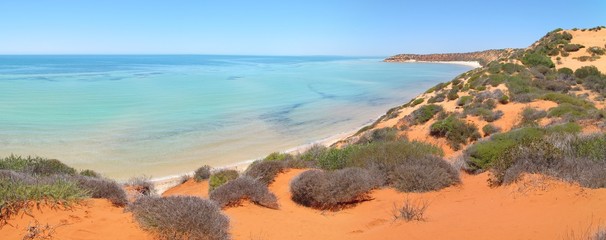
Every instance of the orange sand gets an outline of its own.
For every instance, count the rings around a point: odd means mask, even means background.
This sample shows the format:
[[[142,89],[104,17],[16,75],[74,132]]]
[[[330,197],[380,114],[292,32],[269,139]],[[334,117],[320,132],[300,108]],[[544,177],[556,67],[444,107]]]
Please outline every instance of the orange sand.
[[[324,212],[300,206],[290,200],[289,181],[304,170],[292,170],[278,176],[270,188],[278,197],[281,207],[279,211],[248,204],[242,207],[230,208],[225,211],[231,219],[232,232],[234,239],[419,239],[559,239],[573,232],[578,235],[589,227],[606,223],[606,189],[593,190],[539,177],[512,186],[493,188],[487,186],[487,173],[476,176],[463,175],[463,185],[449,188],[436,192],[417,194],[403,194],[390,189],[375,190],[372,194],[374,200],[362,203],[355,207],[337,212]],[[430,202],[425,222],[412,222],[394,221],[392,213],[394,204],[400,204],[405,198],[420,199]]]
[[[36,222],[42,227],[48,225],[55,231],[50,235],[55,239],[151,239],[151,236],[139,228],[137,223],[134,220],[131,213],[125,212],[123,208],[114,207],[110,202],[104,199],[92,199],[84,201],[81,205],[74,206],[69,210],[55,210],[45,206],[38,209],[31,209],[31,215],[23,214],[13,217],[8,224],[0,228],[0,239],[22,239],[27,232],[26,229],[30,226],[35,226]]]
[[[552,57],[552,61],[555,63],[557,68],[567,67],[575,70],[583,66],[588,66],[593,65],[597,67],[601,72],[606,72],[606,55],[603,55],[598,59],[594,61],[588,61],[582,62],[575,59],[581,56],[591,56],[591,54],[587,52],[587,48],[595,46],[603,48],[606,47],[606,28],[598,31],[585,31],[585,32],[578,30],[577,31],[567,30],[573,37],[570,43],[576,44],[580,44],[586,47],[576,52],[571,52],[568,57],[561,57],[560,64],[557,63],[556,56]]]

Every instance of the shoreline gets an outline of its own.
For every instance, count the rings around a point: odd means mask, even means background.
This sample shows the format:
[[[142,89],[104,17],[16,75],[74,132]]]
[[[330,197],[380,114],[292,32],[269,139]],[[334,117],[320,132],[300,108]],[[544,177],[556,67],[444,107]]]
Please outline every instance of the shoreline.
[[[389,61],[392,63],[429,63],[448,64],[452,64],[470,66],[468,67],[479,68],[483,66],[477,61],[425,61],[411,60],[408,60],[404,61]]]
[[[282,153],[287,153],[291,154],[296,153],[300,153],[308,149],[314,145],[323,145],[327,147],[350,136],[351,136],[363,128],[372,124],[383,115],[380,115],[363,125],[352,130],[335,134],[331,136],[287,149],[279,152]],[[154,178],[150,178],[150,182],[155,186],[156,193],[160,195],[167,190],[180,184],[181,177],[185,175],[191,176],[195,173],[195,169],[191,171],[183,173]],[[215,167],[211,169],[234,169],[240,172],[242,172],[251,164],[255,161],[263,159],[263,157],[254,159],[250,159],[228,164]]]

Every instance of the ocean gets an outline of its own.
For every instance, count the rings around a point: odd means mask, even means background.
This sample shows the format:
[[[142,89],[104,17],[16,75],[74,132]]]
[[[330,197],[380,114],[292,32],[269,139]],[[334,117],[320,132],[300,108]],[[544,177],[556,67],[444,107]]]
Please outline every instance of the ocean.
[[[373,121],[390,108],[402,104],[437,83],[447,81],[472,68],[464,65],[425,63],[383,63],[381,58],[359,57],[324,57],[226,56],[198,55],[72,55],[10,56],[0,56],[0,158],[11,154],[37,156],[58,159],[78,169],[92,169],[112,178],[121,179],[138,176],[160,177],[190,172],[203,165],[223,166],[263,157],[272,152],[294,148],[353,131]]]

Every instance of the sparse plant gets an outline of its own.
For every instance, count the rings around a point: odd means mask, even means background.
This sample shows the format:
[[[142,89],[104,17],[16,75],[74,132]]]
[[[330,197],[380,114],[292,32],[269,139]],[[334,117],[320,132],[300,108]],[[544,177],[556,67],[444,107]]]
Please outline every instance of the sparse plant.
[[[127,183],[125,185],[129,187],[133,190],[139,194],[143,195],[148,196],[156,194],[155,191],[155,187],[153,183],[151,182],[149,177],[143,176],[139,176],[141,177],[136,177],[129,179]]]
[[[209,179],[211,175],[211,170],[212,168],[208,165],[204,165],[196,170],[194,173],[194,179],[196,182],[200,182]]]
[[[407,197],[401,206],[394,205],[393,216],[394,214],[394,220],[403,220],[407,222],[414,221],[425,221],[425,212],[429,206],[429,202],[422,200],[412,200]]]
[[[251,164],[244,173],[245,176],[248,176],[259,181],[259,182],[263,184],[268,185],[273,182],[275,177],[280,173],[284,171],[286,167],[284,161],[277,161],[259,160],[261,161],[256,161]]]
[[[276,196],[272,193],[269,190],[265,184],[247,176],[244,176],[228,182],[212,191],[209,196],[210,199],[216,202],[222,207],[230,207],[239,205],[241,201],[246,199],[251,201],[256,204],[273,209],[278,209],[279,207]]]
[[[134,217],[139,223],[143,229],[147,230],[155,234],[157,238],[169,240],[186,239],[225,240],[230,239],[229,230],[229,221],[228,217],[221,213],[219,206],[214,202],[196,197],[190,196],[183,196],[155,197],[145,196],[138,199],[127,208],[132,212]]]

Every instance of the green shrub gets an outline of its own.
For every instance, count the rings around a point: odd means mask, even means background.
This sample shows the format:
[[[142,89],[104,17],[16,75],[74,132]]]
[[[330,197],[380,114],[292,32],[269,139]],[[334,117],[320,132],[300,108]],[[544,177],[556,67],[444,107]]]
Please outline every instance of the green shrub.
[[[412,112],[410,115],[412,119],[411,122],[413,124],[421,124],[426,122],[433,118],[436,114],[444,110],[443,109],[442,107],[438,105],[429,104],[421,107]]]
[[[552,62],[551,58],[546,55],[534,52],[527,52],[523,57],[521,60],[523,64],[529,67],[532,67],[542,65],[551,68],[552,68],[556,65]]]
[[[399,138],[397,129],[396,129],[392,127],[388,127],[384,128],[376,129],[370,132],[363,135],[356,143],[359,144],[364,144],[372,142],[376,142],[393,141],[397,140]],[[420,107],[424,109],[425,106]]]
[[[283,161],[289,159],[291,159],[293,156],[287,153],[285,153],[273,152],[264,158],[265,161]]]
[[[595,46],[593,47],[589,47],[587,50],[587,52],[593,55],[602,55],[606,54],[606,49],[604,48],[599,47]]]
[[[585,47],[584,46],[577,44],[567,44],[565,45],[564,45],[563,49],[568,52],[576,52],[580,49]]]
[[[459,97],[458,93],[458,89],[456,88],[454,88],[450,90],[447,95],[447,99],[452,101],[453,100],[457,99]]]
[[[506,64],[502,64],[502,67],[503,71],[511,75],[512,74],[518,72],[520,72],[524,67],[520,65],[512,63],[504,63]]]
[[[484,131],[484,136],[489,136],[495,133],[497,133],[501,131],[501,129],[500,128],[495,126],[492,124],[486,124],[482,129],[483,133]]]
[[[529,102],[539,97],[540,93],[538,88],[532,86],[531,80],[523,77],[515,76],[507,79],[506,85],[510,93],[510,96],[513,101],[520,102]]]
[[[438,84],[433,87],[432,87],[425,92],[426,93],[431,93],[435,91],[438,91],[442,89],[448,85],[447,83],[438,83]]]
[[[576,106],[589,109],[594,108],[593,104],[587,101],[574,96],[558,93],[547,93],[541,97],[541,99],[555,102],[559,104],[567,103]]]
[[[533,126],[537,125],[537,120],[541,119],[547,116],[547,112],[545,111],[529,107],[525,107],[521,113],[522,117],[521,124],[519,125],[526,126]]]
[[[75,169],[70,167],[56,159],[49,159],[38,157],[24,157],[12,155],[2,159],[0,159],[0,169],[11,170],[22,172],[30,173],[31,174],[48,176],[58,174],[74,175],[78,173]]]
[[[237,178],[238,178],[239,174],[238,171],[229,169],[222,169],[210,175],[209,182],[209,192],[211,192],[215,189],[224,184]]]
[[[243,176],[227,183],[217,188],[209,194],[209,199],[214,201],[222,207],[232,207],[240,205],[241,202],[246,199],[258,205],[273,209],[278,209],[279,207],[276,196],[269,191],[266,184],[258,181],[248,176]]]
[[[359,168],[347,168],[334,171],[310,170],[302,173],[293,179],[290,184],[290,189],[292,200],[304,206],[320,209],[333,210],[338,210],[353,204],[369,200],[368,192],[376,187],[373,178],[367,170]]]
[[[29,203],[46,203],[55,206],[67,206],[85,198],[89,197],[88,192],[80,187],[73,181],[59,177],[33,177],[25,173],[21,173],[10,170],[0,170],[0,225],[2,225],[12,216],[30,207]]]
[[[432,97],[428,100],[428,104],[429,103],[432,104],[430,103],[443,102],[445,100],[446,96],[446,94],[442,92],[438,92],[440,93],[436,93],[436,95]]]
[[[462,96],[462,98],[461,96],[457,102],[457,105],[460,106],[464,106],[471,102],[473,99],[473,97],[471,96]]]
[[[133,216],[143,229],[150,231],[155,234],[157,238],[169,240],[184,239],[226,240],[231,239],[229,233],[229,218],[221,213],[219,206],[212,201],[192,196],[170,196],[168,197],[142,197],[137,199],[134,203],[129,206],[129,210],[133,213]]]
[[[350,145],[340,149],[334,148],[330,148],[326,151],[321,154],[317,161],[318,167],[328,170],[342,169],[342,168],[346,167],[349,156],[355,153],[359,149],[363,147],[359,145]]]
[[[590,76],[600,76],[601,74],[601,72],[594,66],[584,66],[582,67],[577,69],[574,74],[577,78],[584,79]]]
[[[509,96],[505,95],[501,95],[503,96],[499,97],[498,101],[500,102],[498,103],[505,104],[509,103]]]
[[[416,99],[412,101],[411,106],[412,107],[413,107],[424,102],[424,98],[418,98],[420,99]]]
[[[430,126],[430,135],[440,137],[445,137],[452,148],[456,150],[460,150],[461,144],[467,144],[469,140],[473,141],[479,138],[480,136],[476,126],[472,124],[467,123],[457,118],[453,115],[451,115],[446,118],[442,120],[436,122]]]
[[[80,171],[80,175],[83,176],[98,178],[102,177],[100,176],[102,175],[92,170],[88,169]]]
[[[526,144],[520,145],[496,159],[491,170],[493,174],[492,183],[497,184],[508,184],[514,182],[524,173],[537,173],[552,176],[564,180],[578,182],[582,187],[597,188],[606,188],[606,152],[602,145],[594,144],[597,142],[606,143],[606,135],[601,134],[581,137],[575,134],[565,134],[563,135],[549,135]],[[588,153],[580,149],[591,149]]]
[[[200,182],[209,179],[211,175],[211,167],[208,165],[204,165],[196,170],[194,173],[194,177],[193,177],[196,182]]]

